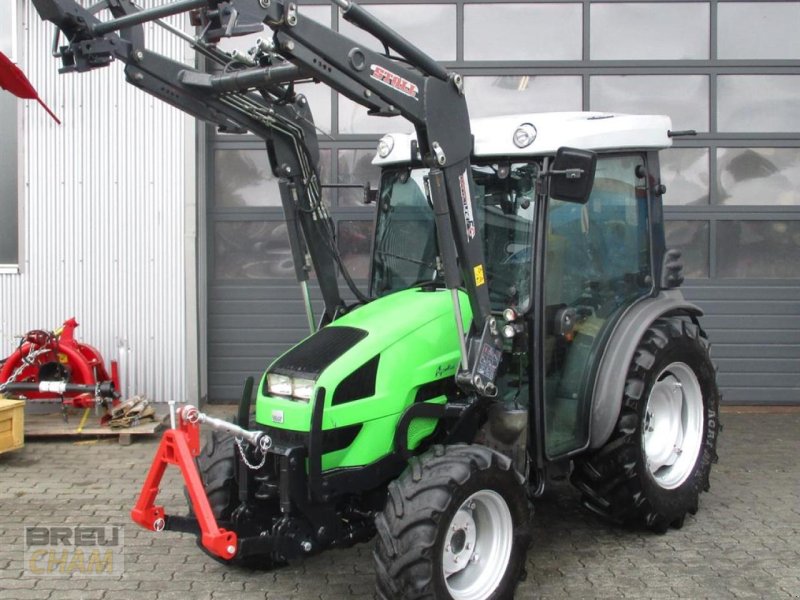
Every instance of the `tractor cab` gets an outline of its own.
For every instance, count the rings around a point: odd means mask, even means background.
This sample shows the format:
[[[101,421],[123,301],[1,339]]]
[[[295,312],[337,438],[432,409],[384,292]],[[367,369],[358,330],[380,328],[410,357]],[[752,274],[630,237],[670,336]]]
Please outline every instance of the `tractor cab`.
[[[663,254],[660,199],[652,183],[658,181],[658,150],[670,145],[668,117],[595,113],[524,114],[471,121],[475,139],[471,168],[475,184],[472,215],[463,215],[466,231],[482,241],[492,312],[499,321],[507,357],[496,379],[502,403],[510,409],[528,409],[538,396],[542,399],[543,442],[546,456],[553,460],[586,448],[590,441],[590,418],[596,373],[609,335],[620,316],[636,301],[654,294],[655,264]],[[432,206],[427,195],[427,171],[414,154],[415,136],[392,134],[382,137],[374,163],[382,168],[371,276],[371,293],[378,297],[415,285],[442,285]],[[564,147],[583,148],[597,154],[594,177],[588,181],[589,196],[558,200],[551,191],[564,175],[555,163],[558,150]]]
[[[480,214],[463,223],[469,234],[483,240],[488,280],[495,283],[489,287],[493,310],[500,313],[510,305],[525,307],[530,303],[530,268],[532,264],[533,220],[535,209],[535,186],[542,161],[517,162],[505,160],[500,162],[477,162],[472,165],[472,175],[476,185],[475,208]],[[426,192],[428,169],[419,166],[387,165],[383,170],[377,202],[376,232],[370,283],[372,296],[379,297],[395,291],[424,283],[444,285],[441,265],[437,263],[439,252],[431,203]]]

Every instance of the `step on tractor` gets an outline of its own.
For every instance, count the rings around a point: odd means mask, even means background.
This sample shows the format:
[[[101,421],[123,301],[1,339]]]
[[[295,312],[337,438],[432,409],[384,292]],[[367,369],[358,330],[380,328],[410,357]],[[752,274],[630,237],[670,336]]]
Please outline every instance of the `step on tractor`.
[[[676,136],[667,117],[588,113],[521,114],[469,121],[463,77],[446,69],[351,0],[336,0],[341,17],[380,40],[385,52],[377,52],[303,15],[302,5],[288,0],[182,0],[141,10],[129,0],[106,0],[89,10],[70,0],[32,0],[42,17],[58,26],[56,47],[64,72],[83,72],[121,60],[129,83],[226,132],[250,132],[264,140],[270,165],[278,180],[295,270],[307,312],[311,334],[267,366],[252,402],[252,379],[246,384],[235,422],[216,419],[189,405],[179,410],[162,440],[131,517],[146,529],[192,532],[205,552],[223,563],[268,568],[330,549],[375,539],[376,590],[381,598],[491,599],[512,597],[532,542],[532,506],[551,481],[569,478],[582,493],[587,508],[611,520],[664,532],[696,512],[716,455],[719,395],[699,308],[683,300],[680,253],[666,250],[658,153]],[[371,267],[366,289],[358,287],[341,260],[319,177],[319,143],[309,104],[295,84],[312,81],[326,85],[379,116],[407,118],[415,132],[381,137],[374,162],[383,170],[379,187],[364,194],[377,207]],[[146,48],[142,24],[154,22],[187,40],[202,59],[197,67],[180,63]],[[156,501],[160,479],[168,465],[177,465],[185,480],[190,514],[170,515]],[[265,31],[248,53],[222,51],[220,38]],[[161,19],[189,11],[196,36],[175,28]],[[309,298],[309,272],[313,270],[324,306],[317,316]],[[201,451],[200,424],[213,430]]]

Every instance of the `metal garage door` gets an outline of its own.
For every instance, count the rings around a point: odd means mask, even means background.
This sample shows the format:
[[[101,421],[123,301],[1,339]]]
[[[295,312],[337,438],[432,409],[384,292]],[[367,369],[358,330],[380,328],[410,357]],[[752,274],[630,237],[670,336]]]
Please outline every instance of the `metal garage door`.
[[[789,284],[754,284],[745,286],[724,281],[710,281],[704,284],[692,283],[685,288],[684,295],[704,309],[706,316],[703,321],[712,341],[712,356],[718,367],[718,380],[726,403],[745,403],[794,404],[800,402],[800,290],[796,282]]]
[[[260,377],[269,363],[296,342],[308,335],[309,329],[300,289],[294,278],[290,251],[276,184],[269,170],[263,145],[251,137],[237,136],[237,138],[217,138],[209,151],[210,173],[207,218],[208,273],[207,330],[208,396],[211,401],[237,400],[247,376]],[[339,244],[345,264],[362,288],[365,282],[373,221],[373,209],[362,205],[357,189],[324,194],[336,223]],[[370,151],[340,149],[337,155],[336,178],[344,182],[357,178],[368,179]],[[322,149],[322,182],[330,180],[331,166],[331,149]],[[311,294],[317,318],[322,308],[319,293],[312,281]],[[344,298],[348,297],[342,284]]]
[[[697,137],[679,137],[663,157],[669,244],[685,251],[687,271],[686,296],[704,308],[726,402],[800,403],[800,99],[800,44],[790,27],[800,19],[800,2],[732,2],[713,0],[630,2],[578,0],[558,3],[491,1],[364,0],[364,4],[438,59],[463,74],[472,116],[558,110],[586,110],[670,114],[675,130],[695,129]],[[213,399],[236,399],[244,375],[260,373],[267,361],[306,332],[297,290],[288,278],[288,246],[281,239],[280,210],[259,196],[255,207],[247,197],[255,192],[257,170],[238,153],[259,148],[250,137],[211,138],[210,152],[218,161],[240,162],[235,180],[210,180],[208,223],[209,260],[208,335],[209,396]],[[333,181],[375,179],[365,166],[377,133],[402,127],[400,122],[370,119],[351,102],[322,95],[311,99],[316,116],[334,136],[325,142],[327,171]],[[362,265],[371,212],[351,201],[331,202],[344,247],[357,248],[351,259]],[[309,0],[300,9],[339,28],[339,15],[322,0]]]

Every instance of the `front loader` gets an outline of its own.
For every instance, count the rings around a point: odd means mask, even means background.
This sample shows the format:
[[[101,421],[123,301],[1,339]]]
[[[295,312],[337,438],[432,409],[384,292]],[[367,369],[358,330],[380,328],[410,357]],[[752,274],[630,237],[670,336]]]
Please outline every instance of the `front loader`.
[[[344,18],[382,41],[386,53],[377,53],[303,16],[302,5],[284,0],[181,0],[142,11],[128,0],[107,0],[88,10],[71,0],[32,0],[43,18],[54,22],[66,43],[58,49],[64,71],[86,71],[121,60],[129,83],[227,132],[250,131],[265,140],[270,164],[277,177],[298,281],[302,284],[311,334],[267,367],[252,402],[252,381],[246,384],[235,424],[183,407],[164,436],[131,517],[146,529],[194,532],[203,551],[226,563],[270,568],[303,556],[376,538],[375,561],[378,595],[387,598],[491,599],[512,597],[531,541],[531,504],[551,479],[570,477],[583,493],[586,506],[610,519],[664,531],[697,510],[716,452],[718,393],[698,309],[682,299],[680,256],[665,249],[658,150],[672,144],[669,119],[594,113],[533,114],[469,121],[462,81],[350,0],[336,0]],[[414,134],[383,137],[375,161],[382,169],[368,291],[358,289],[339,257],[332,223],[321,197],[318,144],[311,109],[294,84],[311,80],[325,84],[380,116],[405,118],[414,125]],[[147,50],[141,24],[190,10],[199,35],[185,37],[210,67],[200,71]],[[169,515],[156,503],[159,481],[170,463],[182,470],[190,506],[189,516]],[[222,52],[215,44],[221,37],[271,30],[248,55]],[[306,284],[313,269],[325,306],[318,320],[313,313]],[[337,285],[339,271],[357,302],[346,304]],[[200,424],[214,429],[205,449],[200,450]],[[108,8],[113,19],[98,20],[98,8]]]

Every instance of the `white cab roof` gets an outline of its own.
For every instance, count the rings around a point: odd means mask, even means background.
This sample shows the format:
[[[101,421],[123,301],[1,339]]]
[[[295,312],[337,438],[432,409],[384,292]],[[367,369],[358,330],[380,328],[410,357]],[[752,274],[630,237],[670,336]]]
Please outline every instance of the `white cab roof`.
[[[475,119],[471,121],[472,132],[475,140],[474,156],[482,157],[501,156],[539,156],[554,155],[557,149],[564,146],[596,151],[608,151],[620,149],[661,149],[673,145],[668,133],[671,128],[670,117],[659,115],[633,115],[593,112],[560,112],[556,113],[534,113]],[[392,152],[385,158],[375,157],[372,164],[381,165],[411,162],[411,141],[416,139],[416,134],[390,134],[394,141]],[[517,128],[524,123],[532,124],[536,130],[535,142],[522,150],[513,144],[513,135]]]

